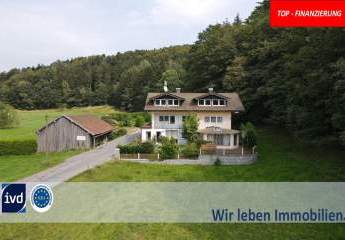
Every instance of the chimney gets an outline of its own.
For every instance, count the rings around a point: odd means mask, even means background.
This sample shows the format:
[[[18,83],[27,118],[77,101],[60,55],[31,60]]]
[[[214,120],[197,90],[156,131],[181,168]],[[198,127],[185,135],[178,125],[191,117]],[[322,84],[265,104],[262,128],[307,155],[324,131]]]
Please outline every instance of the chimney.
[[[176,93],[181,93],[181,88],[176,88]]]
[[[209,93],[213,93],[214,91],[214,89],[212,88],[208,88]]]

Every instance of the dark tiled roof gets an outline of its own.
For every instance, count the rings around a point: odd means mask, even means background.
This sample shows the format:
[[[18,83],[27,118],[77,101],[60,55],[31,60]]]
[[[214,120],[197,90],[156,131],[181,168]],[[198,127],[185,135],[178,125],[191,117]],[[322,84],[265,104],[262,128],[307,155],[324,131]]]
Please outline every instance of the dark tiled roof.
[[[97,117],[92,115],[77,115],[75,116],[65,116],[65,117],[79,126],[88,132],[92,135],[99,135],[107,133],[112,131],[114,129],[111,125]]]
[[[145,105],[145,110],[148,111],[206,111],[243,111],[245,110],[243,105],[238,94],[236,93],[209,93],[212,95],[222,96],[227,99],[228,103],[227,106],[199,106],[192,100],[207,96],[207,93],[169,93],[180,98],[185,99],[182,101],[182,105],[178,106],[154,106],[153,98],[162,96],[162,93],[148,93]]]

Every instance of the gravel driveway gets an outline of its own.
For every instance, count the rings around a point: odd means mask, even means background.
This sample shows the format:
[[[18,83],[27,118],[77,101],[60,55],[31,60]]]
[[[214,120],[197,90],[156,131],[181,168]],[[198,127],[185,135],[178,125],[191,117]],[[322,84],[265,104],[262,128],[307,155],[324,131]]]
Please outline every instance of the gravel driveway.
[[[56,186],[59,183],[66,181],[75,176],[87,170],[103,164],[108,161],[112,160],[114,158],[115,150],[116,146],[120,144],[125,144],[129,143],[133,141],[140,136],[140,132],[139,131],[120,137],[112,141],[100,146],[95,149],[80,154],[67,159],[62,163],[58,165],[48,169],[40,172],[31,176],[17,181],[18,182],[54,182]]]

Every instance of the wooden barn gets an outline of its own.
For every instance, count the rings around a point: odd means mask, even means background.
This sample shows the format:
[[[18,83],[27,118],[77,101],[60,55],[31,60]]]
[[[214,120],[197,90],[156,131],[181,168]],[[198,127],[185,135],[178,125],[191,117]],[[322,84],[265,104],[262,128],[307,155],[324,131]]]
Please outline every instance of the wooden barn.
[[[82,149],[94,147],[107,140],[109,135],[113,131],[113,127],[106,122],[95,116],[89,115],[67,116],[64,115],[49,123],[37,131],[38,139],[38,152],[56,152],[74,149]]]

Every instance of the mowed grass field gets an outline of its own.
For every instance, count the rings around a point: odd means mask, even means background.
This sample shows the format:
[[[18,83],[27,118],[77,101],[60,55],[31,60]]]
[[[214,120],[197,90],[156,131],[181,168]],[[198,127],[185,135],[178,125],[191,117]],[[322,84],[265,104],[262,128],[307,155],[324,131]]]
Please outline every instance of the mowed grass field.
[[[312,148],[304,146],[298,143],[285,132],[269,129],[259,128],[259,149],[260,157],[258,162],[249,166],[188,166],[146,165],[115,161],[84,173],[71,180],[74,181],[182,181],[322,181],[345,181],[345,155],[343,151],[332,149]],[[127,239],[198,239],[267,239],[290,240],[301,239],[306,240],[345,239],[345,224],[0,224],[0,239]]]
[[[311,181],[315,182],[330,181],[345,181],[345,152],[340,150],[325,148],[318,148],[308,147],[296,142],[292,137],[289,137],[287,132],[265,128],[258,129],[259,139],[259,160],[255,163],[251,165],[237,166],[190,166],[142,164],[120,161],[111,162],[97,168],[88,171],[76,177],[71,181],[106,181],[110,182],[117,181],[191,181],[213,181],[217,182],[240,181],[265,181],[269,182],[282,181]]]
[[[67,115],[90,114],[100,116],[115,112],[115,110],[108,106],[100,106],[98,107],[89,107],[65,109],[36,110],[32,111],[24,111],[18,110],[18,116],[20,120],[20,124],[18,127],[9,129],[0,129],[0,140],[19,140],[36,139],[36,131],[40,128],[45,125],[47,115],[49,121],[53,120],[56,118],[63,115]],[[80,151],[69,151],[65,152],[44,154],[45,153],[26,155],[0,156],[0,181],[4,182],[13,181],[26,177],[43,170],[63,162],[67,158],[80,153]]]
[[[36,131],[45,125],[47,117],[48,122],[53,120],[58,117],[64,115],[69,115],[90,114],[100,116],[111,113],[114,113],[115,111],[112,107],[108,106],[99,106],[97,107],[85,107],[66,109],[60,109],[38,110],[26,111],[22,110],[18,110],[18,114],[20,122],[20,124],[18,127],[9,129],[0,129],[0,140],[17,140],[32,139],[36,139]]]

